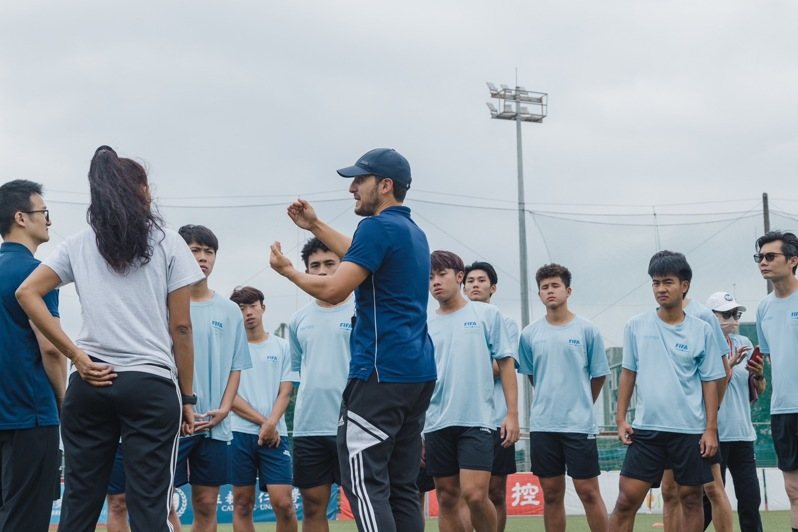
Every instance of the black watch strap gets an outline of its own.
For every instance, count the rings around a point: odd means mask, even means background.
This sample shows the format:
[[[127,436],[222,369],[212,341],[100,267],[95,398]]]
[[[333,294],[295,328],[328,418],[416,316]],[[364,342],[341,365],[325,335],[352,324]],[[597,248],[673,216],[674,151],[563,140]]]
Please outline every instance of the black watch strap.
[[[197,398],[196,394],[187,395],[183,394],[182,397],[182,403],[185,405],[196,405],[197,403]]]

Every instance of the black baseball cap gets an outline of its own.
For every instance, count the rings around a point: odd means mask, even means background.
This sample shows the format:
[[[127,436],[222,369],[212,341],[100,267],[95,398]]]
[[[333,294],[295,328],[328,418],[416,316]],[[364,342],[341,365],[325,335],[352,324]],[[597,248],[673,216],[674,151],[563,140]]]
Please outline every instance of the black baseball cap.
[[[343,177],[350,178],[368,175],[374,175],[379,177],[392,179],[395,183],[403,185],[405,188],[409,188],[412,180],[411,175],[410,166],[406,158],[393,149],[387,148],[377,148],[369,151],[359,158],[353,166],[348,167],[337,170],[337,173]]]

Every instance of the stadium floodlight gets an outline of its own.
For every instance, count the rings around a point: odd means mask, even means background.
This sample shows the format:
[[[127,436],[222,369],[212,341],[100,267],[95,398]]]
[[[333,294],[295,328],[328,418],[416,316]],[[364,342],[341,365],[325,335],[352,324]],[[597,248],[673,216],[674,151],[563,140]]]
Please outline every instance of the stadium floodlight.
[[[491,118],[515,121],[516,125],[518,188],[518,208],[519,242],[522,318],[522,327],[528,326],[530,319],[527,250],[525,218],[525,203],[522,146],[521,123],[526,122],[541,123],[547,115],[547,102],[548,94],[528,90],[518,85],[513,89],[502,83],[499,90],[492,82],[487,82],[490,95],[498,101],[501,112],[491,103],[487,104],[491,114]],[[521,106],[522,102],[527,105]]]

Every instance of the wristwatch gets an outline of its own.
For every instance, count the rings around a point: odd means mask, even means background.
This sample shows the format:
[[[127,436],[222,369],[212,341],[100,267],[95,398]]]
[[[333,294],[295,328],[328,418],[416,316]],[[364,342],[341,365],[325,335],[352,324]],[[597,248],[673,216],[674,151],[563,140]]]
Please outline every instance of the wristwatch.
[[[196,394],[186,395],[184,394],[180,397],[182,397],[182,404],[185,405],[196,405],[197,403],[197,398]]]

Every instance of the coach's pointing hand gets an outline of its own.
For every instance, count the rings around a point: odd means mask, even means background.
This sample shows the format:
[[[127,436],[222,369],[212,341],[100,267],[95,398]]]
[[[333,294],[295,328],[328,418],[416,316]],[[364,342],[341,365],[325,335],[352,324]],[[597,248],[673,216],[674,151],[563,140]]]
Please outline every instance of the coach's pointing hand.
[[[113,371],[113,367],[107,364],[93,362],[87,354],[79,350],[72,360],[82,379],[86,382],[94,386],[101,387],[106,387],[112,385],[113,381],[117,376]]]

